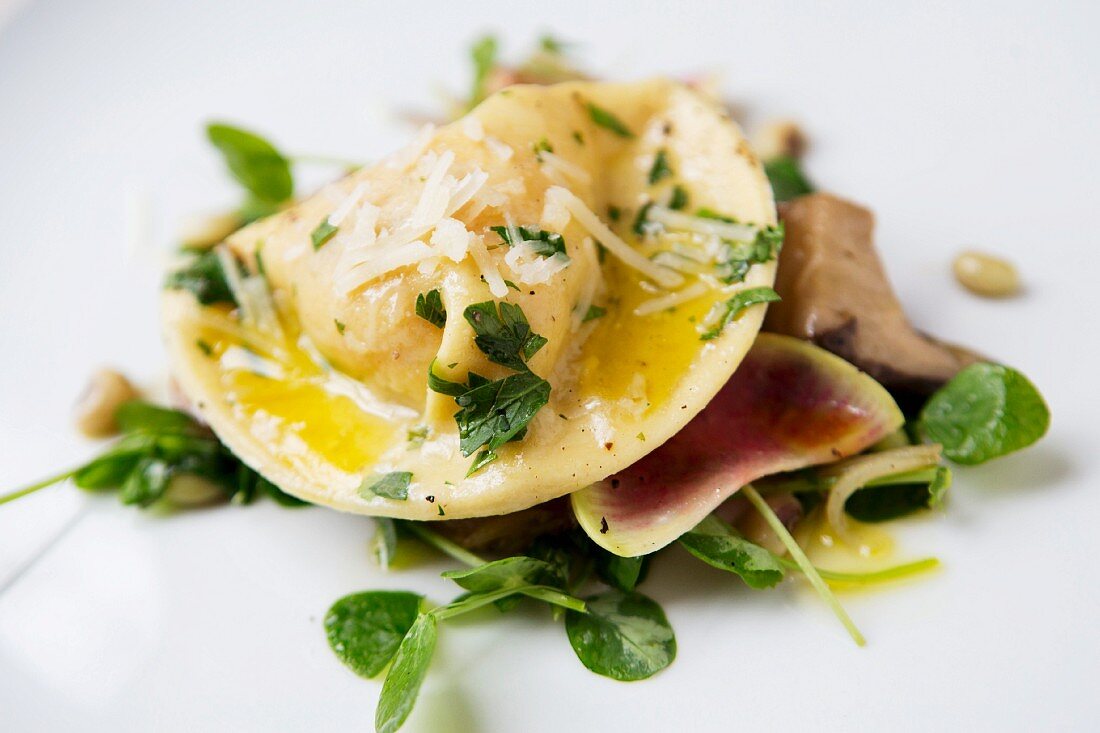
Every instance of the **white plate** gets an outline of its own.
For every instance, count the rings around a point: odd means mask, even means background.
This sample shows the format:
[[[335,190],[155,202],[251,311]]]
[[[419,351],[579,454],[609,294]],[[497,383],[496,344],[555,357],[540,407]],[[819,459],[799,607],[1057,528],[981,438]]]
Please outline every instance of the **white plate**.
[[[680,656],[669,670],[644,683],[619,684],[594,676],[577,664],[561,629],[537,609],[483,622],[448,624],[409,731],[1086,729],[1100,712],[1095,686],[1100,671],[1097,450],[1100,260],[1095,220],[1100,106],[1096,4],[999,4],[996,8],[922,4],[652,3],[616,7],[587,1],[539,3],[70,0],[29,3],[0,34],[0,487],[15,486],[81,459],[93,450],[69,433],[67,408],[91,366],[108,362],[149,378],[164,369],[154,313],[159,278],[153,250],[127,251],[127,209],[151,213],[153,242],[166,243],[182,214],[234,204],[236,195],[201,136],[201,122],[215,116],[260,128],[289,150],[372,158],[398,145],[409,133],[386,116],[388,108],[432,105],[432,83],[465,87],[465,46],[482,28],[495,27],[515,53],[546,28],[576,40],[593,69],[623,77],[716,68],[727,71],[727,88],[762,118],[783,114],[803,121],[816,139],[808,168],[821,185],[872,206],[879,218],[879,243],[900,292],[918,325],[1019,366],[1042,387],[1055,415],[1051,435],[1037,448],[976,470],[960,470],[947,513],[908,523],[900,533],[905,555],[939,555],[945,570],[920,582],[843,599],[871,642],[857,650],[818,601],[797,582],[759,593],[674,552],[657,563],[646,591],[662,602],[676,629]],[[328,604],[344,593],[366,588],[411,588],[443,601],[452,592],[431,567],[386,576],[367,561],[370,521],[317,509],[292,512],[267,504],[161,517],[65,487],[0,508],[0,726],[5,730],[184,731],[369,730],[379,684],[356,679],[327,650],[320,623]],[[950,280],[949,259],[963,245],[980,245],[1015,259],[1028,285],[1024,298],[985,302],[963,292]]]

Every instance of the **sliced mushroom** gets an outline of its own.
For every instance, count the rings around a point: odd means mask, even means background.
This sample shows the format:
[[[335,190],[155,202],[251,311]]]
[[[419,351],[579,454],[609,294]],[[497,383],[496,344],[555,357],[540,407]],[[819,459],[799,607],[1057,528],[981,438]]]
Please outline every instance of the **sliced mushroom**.
[[[915,330],[907,318],[891,286],[873,243],[874,216],[869,210],[829,194],[819,193],[794,199],[780,209],[786,232],[775,287],[783,299],[769,308],[764,330],[810,340],[861,368],[905,401],[932,392],[968,365],[982,358],[963,348],[940,342]]]

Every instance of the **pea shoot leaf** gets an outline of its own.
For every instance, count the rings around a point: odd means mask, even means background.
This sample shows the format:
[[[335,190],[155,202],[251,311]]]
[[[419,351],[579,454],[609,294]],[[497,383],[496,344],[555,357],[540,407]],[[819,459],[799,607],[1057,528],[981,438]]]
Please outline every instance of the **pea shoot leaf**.
[[[623,681],[646,679],[671,664],[676,654],[676,643],[673,631],[663,611],[657,603],[643,595],[612,590],[586,599],[587,613],[566,612],[566,632],[576,655],[587,668],[601,675]]]
[[[709,515],[691,531],[680,537],[679,542],[690,554],[714,567],[738,575],[750,587],[760,589],[772,587],[782,580],[785,574],[782,564],[771,552],[743,538],[730,527],[713,515]]]
[[[803,195],[813,193],[814,187],[805,176],[797,159],[789,156],[781,156],[764,162],[765,172],[773,189],[776,202],[784,202]]]
[[[958,463],[968,465],[978,464],[1024,448],[1036,442],[1046,433],[1050,423],[1049,408],[1035,386],[1019,371],[1002,365],[979,363],[966,368],[932,396],[921,411],[918,429],[927,440],[943,445],[945,456]]]
[[[399,645],[391,667],[384,681],[376,710],[375,723],[377,733],[393,733],[401,727],[412,710],[429,666],[437,640],[437,617],[430,613],[422,613],[417,617]]]
[[[395,655],[404,637],[418,617],[422,596],[410,592],[394,591],[369,591],[345,596],[334,603],[324,618],[324,626],[329,645],[340,660],[359,676],[370,678],[380,673]]]
[[[252,132],[222,123],[212,123],[207,125],[206,131],[208,139],[220,152],[231,174],[249,193],[252,199],[260,205],[269,207],[283,203],[292,197],[294,189],[289,160],[267,140]]]

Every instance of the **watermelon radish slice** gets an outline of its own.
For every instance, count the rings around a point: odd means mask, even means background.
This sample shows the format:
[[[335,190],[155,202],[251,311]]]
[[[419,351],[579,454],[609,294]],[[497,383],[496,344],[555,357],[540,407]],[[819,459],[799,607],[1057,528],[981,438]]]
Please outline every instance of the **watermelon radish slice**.
[[[904,419],[893,399],[881,385],[843,360],[807,342],[784,336],[761,333],[737,371],[706,408],[670,440],[625,470],[572,494],[572,506],[580,524],[595,543],[622,557],[649,554],[675,541],[746,484],[764,476],[830,462],[862,451],[900,427]]]

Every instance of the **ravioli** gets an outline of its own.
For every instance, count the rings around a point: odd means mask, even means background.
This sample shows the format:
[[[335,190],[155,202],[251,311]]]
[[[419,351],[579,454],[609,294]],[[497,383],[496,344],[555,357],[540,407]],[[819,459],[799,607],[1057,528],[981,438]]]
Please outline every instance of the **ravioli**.
[[[775,224],[775,205],[764,172],[735,124],[710,101],[669,80],[625,84],[583,82],[506,88],[451,125],[423,130],[408,148],[337,181],[291,208],[231,235],[219,253],[238,305],[202,305],[190,292],[165,291],[162,323],[175,376],[187,399],[235,454],[281,488],[302,499],[349,512],[423,520],[485,516],[513,512],[578,490],[626,468],[674,435],[708,404],[735,371],[759,331],[764,306],[732,307],[739,292],[773,284],[776,260],[766,252]],[[428,388],[429,367],[436,378],[452,384],[497,383],[526,369],[550,390],[545,405],[487,460],[466,450],[460,438],[455,395]],[[477,341],[468,308],[479,303],[500,314],[520,312],[538,338],[522,364],[492,359]],[[397,476],[400,492],[373,491],[379,480]]]

